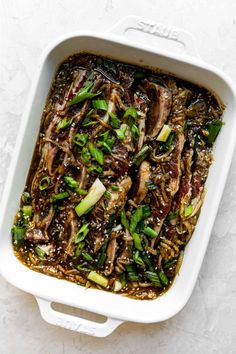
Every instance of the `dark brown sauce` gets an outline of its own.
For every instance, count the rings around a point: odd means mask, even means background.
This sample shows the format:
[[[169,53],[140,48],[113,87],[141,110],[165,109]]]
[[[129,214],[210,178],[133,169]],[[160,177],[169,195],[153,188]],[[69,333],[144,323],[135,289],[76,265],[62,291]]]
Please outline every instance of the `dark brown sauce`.
[[[25,265],[36,271],[87,286],[112,291],[138,299],[154,299],[169,288],[181,265],[184,249],[194,230],[205,193],[204,186],[212,159],[212,146],[222,125],[221,118],[223,106],[210,91],[159,70],[155,71],[90,54],[79,54],[70,57],[61,64],[56,74],[43,112],[40,131],[19,212],[16,216],[12,232],[15,254]],[[93,206],[81,215],[81,203],[97,178],[107,190]]]

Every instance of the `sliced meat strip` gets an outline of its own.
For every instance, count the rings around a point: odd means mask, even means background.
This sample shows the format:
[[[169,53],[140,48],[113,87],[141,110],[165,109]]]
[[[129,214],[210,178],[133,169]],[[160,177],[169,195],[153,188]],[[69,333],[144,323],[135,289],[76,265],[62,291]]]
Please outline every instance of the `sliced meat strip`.
[[[172,99],[171,91],[167,88],[154,83],[147,80],[143,80],[142,86],[150,100],[151,104],[148,114],[147,125],[147,134],[152,138],[156,137],[159,132],[166,121],[170,112],[171,107]]]
[[[145,198],[148,192],[147,183],[150,179],[151,175],[151,167],[149,162],[144,160],[141,164],[139,168],[138,178],[136,183],[134,195],[133,199],[136,204],[140,204]]]

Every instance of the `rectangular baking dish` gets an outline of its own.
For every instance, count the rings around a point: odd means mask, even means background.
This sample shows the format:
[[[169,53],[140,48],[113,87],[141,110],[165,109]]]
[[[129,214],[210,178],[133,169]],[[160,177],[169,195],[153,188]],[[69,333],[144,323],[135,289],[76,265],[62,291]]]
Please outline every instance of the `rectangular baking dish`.
[[[0,271],[2,276],[13,285],[36,296],[42,316],[47,322],[80,332],[101,337],[106,336],[124,321],[130,321],[146,323],[159,322],[172,317],[182,309],[188,300],[194,287],[208,243],[229,168],[235,144],[236,121],[235,117],[236,107],[236,91],[234,85],[226,75],[198,58],[190,35],[184,31],[171,27],[158,24],[151,21],[132,16],[122,20],[108,33],[97,34],[89,32],[80,32],[69,34],[59,39],[49,46],[42,56],[39,64],[38,71],[31,90],[29,100],[22,121],[3,195],[0,219]],[[130,299],[120,295],[94,289],[86,289],[81,286],[32,271],[19,262],[14,255],[11,243],[11,228],[14,216],[19,206],[19,202],[25,183],[40,125],[40,120],[50,86],[57,68],[60,63],[70,55],[83,51],[95,53],[133,64],[156,67],[172,73],[177,76],[208,88],[214,91],[226,105],[223,119],[225,123],[214,148],[214,162],[210,169],[206,184],[207,192],[195,232],[185,251],[184,259],[181,269],[172,286],[163,296],[151,301]],[[98,323],[55,311],[51,306],[52,301],[104,315],[107,319],[106,323]],[[145,33],[151,38],[161,37],[167,40],[184,44],[185,52],[181,54],[175,54],[150,45],[148,40],[144,43],[138,43],[136,37],[141,33]],[[132,30],[132,41],[126,37]]]

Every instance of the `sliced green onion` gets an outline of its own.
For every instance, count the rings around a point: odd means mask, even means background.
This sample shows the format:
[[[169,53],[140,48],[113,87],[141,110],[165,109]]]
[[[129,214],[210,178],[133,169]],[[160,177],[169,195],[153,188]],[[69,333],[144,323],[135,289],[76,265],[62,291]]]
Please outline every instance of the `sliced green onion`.
[[[42,178],[39,183],[39,188],[41,191],[47,189],[49,187],[51,179],[50,181],[50,177],[46,176]]]
[[[184,216],[187,217],[191,215],[193,211],[193,206],[190,204],[189,206],[185,207],[184,212]]]
[[[83,225],[77,233],[75,237],[75,244],[79,243],[79,242],[83,241],[89,232],[89,223],[87,223]]]
[[[68,197],[69,197],[69,193],[67,192],[63,192],[56,194],[52,195],[50,199],[51,203],[53,203],[64,199]]]
[[[131,126],[131,131],[132,137],[136,140],[139,138],[140,134],[138,127],[134,124]]]
[[[133,281],[138,281],[139,277],[135,268],[133,265],[129,265],[126,267],[128,280]]]
[[[46,253],[40,246],[36,246],[35,249],[36,254],[37,254],[40,259],[45,260],[46,258]]]
[[[107,190],[104,194],[104,197],[107,199],[111,199],[111,192],[110,194]]]
[[[160,280],[163,286],[167,286],[169,284],[169,280],[167,276],[165,274],[163,270],[160,270],[158,274]]]
[[[25,204],[30,204],[31,200],[30,193],[26,192],[23,192],[22,197],[22,202]]]
[[[159,287],[162,288],[162,284],[157,273],[156,272],[146,271],[145,273],[144,271],[144,275],[155,287]]]
[[[102,146],[104,148],[109,152],[113,151],[112,150],[112,148],[115,142],[114,138],[113,138],[109,136],[110,132],[109,130],[108,130],[103,133],[99,135],[99,139],[102,138],[102,140],[99,140],[98,144]]]
[[[144,266],[145,264],[141,257],[140,258],[139,250],[137,250],[134,255],[133,258],[134,262],[139,265]]]
[[[127,219],[126,214],[124,209],[123,208],[120,214],[121,218],[121,224],[127,229],[129,229],[129,223]]]
[[[143,229],[144,234],[151,238],[155,238],[159,235],[158,234],[155,230],[148,226],[149,227],[144,227],[144,231]]]
[[[57,125],[56,132],[59,133],[59,131],[64,129],[68,127],[68,125],[69,127],[72,121],[73,120],[66,117],[62,119]]]
[[[143,252],[142,254],[142,258],[146,264],[148,268],[148,269],[152,272],[156,271],[154,269],[154,267],[152,263],[150,255],[146,254],[148,253]]]
[[[169,261],[168,261],[164,264],[163,269],[168,269],[175,265],[177,263],[177,259],[173,259]]]
[[[66,183],[68,187],[74,190],[75,190],[75,192],[81,195],[87,195],[87,191],[83,189],[81,189],[78,185],[78,184],[76,180],[69,176],[65,175],[63,178],[64,182]]]
[[[111,189],[114,191],[117,191],[121,188],[119,186],[115,185],[111,185]]]
[[[208,134],[209,132],[207,139],[207,143],[209,144],[213,144],[215,141],[222,127],[223,123],[221,120],[214,120],[209,124],[207,130],[208,128]]]
[[[151,190],[156,190],[158,188],[157,185],[155,185],[152,181],[148,181],[147,180],[146,185],[148,189],[148,190],[153,191]]]
[[[93,166],[89,167],[88,171],[93,174],[98,175],[99,175],[103,174],[103,170],[101,166],[91,165]]]
[[[110,116],[109,122],[112,127],[113,128],[114,128],[118,129],[120,126],[120,121],[115,113],[111,112],[109,112],[109,116]]]
[[[147,157],[150,152],[151,149],[150,148],[148,145],[144,145],[140,151],[135,155],[133,159],[133,163],[137,166],[139,166],[143,160]]]
[[[94,109],[91,109],[86,115],[84,121],[83,119],[82,125],[83,127],[87,127],[98,123],[97,121],[92,121],[90,120],[91,116],[94,112]]]
[[[84,263],[77,265],[76,268],[80,271],[86,271],[84,272],[89,271],[90,271],[90,269],[86,267],[87,263],[85,261]]]
[[[176,219],[178,216],[179,212],[177,209],[176,211],[170,212],[167,217],[167,220],[170,221]]]
[[[162,142],[166,142],[171,132],[171,127],[170,129],[169,125],[163,125],[162,129],[161,130],[156,139],[158,141]]]
[[[22,207],[23,216],[27,218],[30,218],[32,214],[33,210],[32,206],[30,205],[26,205]]]
[[[90,157],[91,157],[87,147],[83,147],[81,153],[81,158],[85,164],[91,163],[90,162]]]
[[[175,133],[176,132],[172,131],[169,136],[165,144],[165,147],[167,151],[170,149],[173,143],[173,141],[175,137]]]
[[[104,161],[104,159],[103,152],[95,147],[95,145],[91,143],[88,144],[88,145],[90,153],[95,160],[101,165],[103,165]]]
[[[85,246],[85,242],[80,242],[80,244],[79,242],[75,252],[75,255],[77,258],[81,256],[79,255],[81,255],[83,250]]]
[[[92,255],[87,252],[83,251],[82,254],[83,258],[88,261],[93,261],[93,259]]]
[[[13,242],[16,244],[21,243],[19,242],[23,241],[26,231],[26,227],[22,227],[20,226],[14,225],[11,230]]]
[[[137,118],[138,114],[138,113],[135,107],[129,107],[126,111],[124,115],[124,118],[126,118],[130,116],[135,119]]]
[[[147,218],[151,215],[150,207],[147,205],[140,205],[142,206],[138,207],[131,217],[130,224],[130,231],[131,233],[135,232],[136,228],[137,227],[138,223]]]
[[[69,187],[72,189],[74,189],[78,187],[78,185],[77,181],[73,178],[69,176],[65,175],[63,178],[63,180],[67,185]]]
[[[82,147],[87,143],[88,139],[88,134],[78,134],[80,133],[76,134],[73,140],[74,143],[79,146]]]
[[[114,130],[116,134],[118,139],[120,140],[124,140],[125,138],[125,134],[128,126],[126,124],[122,124],[120,128],[118,129],[116,129]]]
[[[103,185],[101,181],[97,178],[90,188],[87,195],[75,208],[75,210],[78,216],[82,216],[84,214],[92,207],[98,202],[105,192],[106,190],[105,186]]]
[[[95,93],[88,92],[92,89],[93,84],[91,84],[87,86],[81,88],[77,94],[68,102],[68,106],[70,107],[71,106],[79,103],[84,101],[84,100],[93,98],[101,94],[101,92]]]
[[[141,251],[143,250],[143,248],[140,235],[137,233],[132,233],[133,241],[134,239],[134,244],[135,248]]]
[[[102,267],[105,261],[107,256],[106,255],[106,250],[108,243],[109,239],[107,238],[109,237],[105,238],[104,242],[99,253],[98,258],[97,265],[99,268]]]
[[[107,102],[104,100],[93,100],[92,102],[93,106],[95,109],[107,111],[108,107]]]
[[[107,287],[108,283],[108,279],[102,275],[94,271],[90,271],[90,272],[87,277],[88,279],[88,280],[92,281],[97,284],[103,287]]]

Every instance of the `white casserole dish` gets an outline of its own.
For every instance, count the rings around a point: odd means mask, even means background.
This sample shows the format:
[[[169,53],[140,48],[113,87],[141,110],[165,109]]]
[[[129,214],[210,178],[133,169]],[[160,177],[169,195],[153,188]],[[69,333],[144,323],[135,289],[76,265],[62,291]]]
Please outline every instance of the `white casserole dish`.
[[[190,296],[195,284],[207,246],[229,168],[234,148],[235,141],[236,121],[235,117],[236,107],[236,91],[234,85],[228,77],[217,69],[204,63],[201,59],[189,56],[196,53],[189,34],[184,31],[154,23],[151,21],[132,16],[124,19],[120,22],[108,33],[97,34],[89,32],[80,32],[69,34],[55,41],[42,55],[37,74],[32,87],[28,103],[23,117],[2,200],[0,220],[0,272],[4,278],[17,287],[36,296],[42,316],[47,322],[80,332],[101,337],[109,334],[124,321],[130,321],[147,323],[163,321],[173,316],[183,308]],[[184,259],[180,272],[171,288],[162,296],[154,300],[135,300],[118,295],[94,289],[86,289],[75,284],[32,271],[19,262],[14,255],[11,243],[11,229],[14,216],[19,206],[19,202],[25,183],[39,129],[41,116],[56,68],[66,57],[81,51],[92,52],[133,64],[155,67],[168,71],[177,76],[213,90],[227,106],[223,118],[226,123],[221,132],[214,148],[214,162],[210,169],[206,185],[208,189],[195,232],[185,251]],[[139,44],[126,38],[126,33],[131,29],[135,35],[142,32],[185,44],[185,54],[174,54],[146,44]],[[101,324],[56,311],[51,306],[52,302],[61,303],[107,316],[107,321]]]

